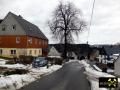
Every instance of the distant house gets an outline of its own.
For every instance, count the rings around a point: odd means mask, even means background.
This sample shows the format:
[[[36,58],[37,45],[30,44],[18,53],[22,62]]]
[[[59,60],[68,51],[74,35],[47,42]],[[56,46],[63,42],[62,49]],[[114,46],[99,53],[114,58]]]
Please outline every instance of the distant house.
[[[20,15],[18,16],[10,12],[5,16],[6,17],[2,20],[0,20],[0,56],[7,57],[11,57],[11,58],[15,57],[19,57],[20,55],[29,56],[45,56],[46,54],[47,53],[43,50],[46,49],[48,46],[48,40],[47,38],[36,25],[33,24],[24,19]]]
[[[114,53],[115,54],[119,54],[120,52],[120,46],[118,45],[112,45],[108,46],[103,46],[104,49],[106,53],[107,58],[109,61],[112,57],[113,58]]]
[[[67,47],[67,54],[68,58],[81,59],[82,59],[88,56],[89,51],[90,53],[90,48],[88,44],[68,44]],[[64,44],[51,44],[48,46],[52,47],[50,46],[54,46],[54,48],[62,55],[60,56],[64,58]]]
[[[99,54],[100,53],[98,49],[96,48],[89,48],[91,49],[89,55],[89,60],[96,61],[97,61]]]
[[[118,76],[120,76],[120,55],[116,61],[115,59],[114,66],[114,74]]]
[[[61,54],[58,52],[54,46],[52,46],[49,51],[48,56],[48,57],[55,58],[61,58]]]
[[[100,46],[97,46],[98,51],[99,49],[99,55],[98,59],[99,57],[99,62],[106,64],[108,64],[106,63],[112,60],[115,60],[118,56],[120,52],[120,46],[118,45],[99,45]]]
[[[77,56],[75,52],[71,51],[72,52],[67,52],[67,57],[68,55],[69,59],[76,59],[76,61],[78,57]]]

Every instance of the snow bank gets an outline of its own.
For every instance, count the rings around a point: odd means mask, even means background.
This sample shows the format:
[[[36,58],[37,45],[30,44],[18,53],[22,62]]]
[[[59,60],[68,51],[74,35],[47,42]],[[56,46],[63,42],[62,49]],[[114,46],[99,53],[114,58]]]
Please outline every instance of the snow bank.
[[[85,68],[86,72],[93,75],[97,77],[115,77],[113,75],[99,71],[96,70],[91,67],[87,62],[88,61],[83,60],[78,62],[82,64],[86,67]],[[96,67],[98,68],[97,65]]]
[[[99,88],[98,78],[101,77],[114,77],[114,76],[106,73],[102,73],[104,72],[94,70],[87,62],[87,60],[81,60],[83,61],[79,61],[79,63],[84,65],[85,69],[85,73],[88,75],[88,78],[91,84],[91,90],[109,90],[106,88]],[[96,65],[95,67],[97,67]]]
[[[0,65],[4,65],[6,62],[7,61],[9,60],[1,59],[0,60]]]
[[[110,73],[114,73],[114,70],[112,69],[107,69],[107,72]]]
[[[0,77],[0,88],[4,88],[9,87],[7,88],[14,87],[14,89],[18,89],[24,86],[25,85],[26,85],[34,81],[44,75],[50,74],[51,73],[61,68],[63,66],[58,65],[54,65],[52,66],[48,67],[50,68],[45,67],[35,68],[30,67],[28,68],[30,72],[31,73],[20,75],[15,74],[17,75],[11,75],[7,76],[3,77],[5,76]],[[16,65],[10,66],[12,65],[8,66],[10,65],[6,66],[10,68],[22,67],[22,65],[18,65],[20,64]],[[12,88],[11,90],[13,90]]]
[[[31,76],[33,75],[27,74],[23,74],[25,75],[12,75],[4,77],[1,77],[0,80],[0,86],[1,88],[13,86],[17,89],[18,89],[24,86],[25,85],[26,85],[30,82],[34,81],[35,79]]]
[[[93,65],[96,70],[102,72],[102,70],[98,67],[95,65]]]
[[[55,65],[51,66],[49,68],[45,67],[36,68],[32,68],[30,71],[31,74],[36,78],[40,77],[40,75],[44,75],[49,74],[61,68],[63,66],[58,65]]]
[[[109,90],[106,88],[99,88],[98,89],[99,85],[98,81],[90,80],[91,86],[91,90]]]
[[[27,67],[25,65],[21,64],[7,64],[3,65],[4,64],[0,65],[0,67],[5,67],[9,68],[22,69],[26,69]]]

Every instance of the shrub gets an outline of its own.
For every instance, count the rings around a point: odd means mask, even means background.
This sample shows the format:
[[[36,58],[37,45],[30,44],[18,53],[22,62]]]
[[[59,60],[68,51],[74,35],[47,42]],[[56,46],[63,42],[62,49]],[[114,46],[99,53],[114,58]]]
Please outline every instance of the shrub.
[[[31,64],[33,62],[34,58],[33,56],[22,56],[22,55],[19,57],[19,61],[23,64]]]
[[[22,69],[15,69],[13,70],[8,70],[3,73],[3,75],[7,76],[7,75],[20,74],[24,74],[28,73],[28,70]]]

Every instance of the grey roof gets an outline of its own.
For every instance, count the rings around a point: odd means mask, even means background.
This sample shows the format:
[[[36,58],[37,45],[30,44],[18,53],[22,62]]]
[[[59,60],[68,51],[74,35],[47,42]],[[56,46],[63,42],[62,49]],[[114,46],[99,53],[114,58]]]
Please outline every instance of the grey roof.
[[[107,54],[107,55],[118,54],[120,53],[120,46],[118,45],[113,45],[109,46],[103,46],[103,47],[105,50]]]
[[[74,52],[76,55],[82,57],[80,56],[84,56],[88,55],[89,51],[90,53],[90,48],[88,44],[68,44],[67,47],[67,51],[70,52]],[[49,48],[53,46],[54,46],[57,51],[62,54],[64,53],[64,44],[49,44]]]
[[[25,31],[28,36],[31,36],[44,39],[47,40],[49,40],[47,38],[36,25],[33,24],[22,18],[20,15],[18,16],[10,12],[8,13],[11,14],[21,26]]]
[[[50,52],[49,50],[48,56],[61,56],[60,53],[56,50],[57,49],[53,47],[55,46],[51,47]]]

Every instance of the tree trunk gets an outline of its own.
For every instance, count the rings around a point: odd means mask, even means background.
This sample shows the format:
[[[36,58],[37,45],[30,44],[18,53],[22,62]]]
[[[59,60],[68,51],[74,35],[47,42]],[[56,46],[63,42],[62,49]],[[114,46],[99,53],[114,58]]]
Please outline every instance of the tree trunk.
[[[64,58],[66,62],[67,60],[67,40],[66,29],[65,31],[65,36],[64,49]]]

